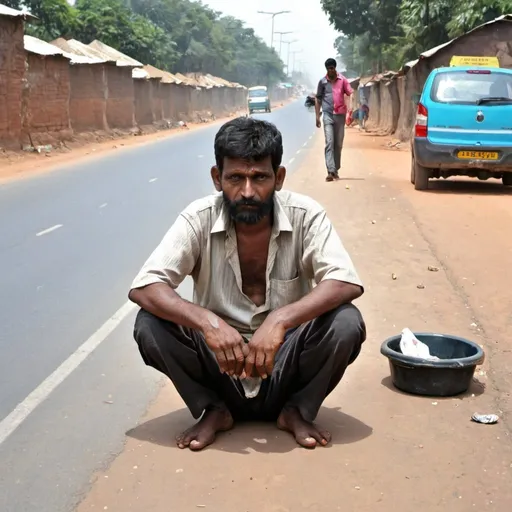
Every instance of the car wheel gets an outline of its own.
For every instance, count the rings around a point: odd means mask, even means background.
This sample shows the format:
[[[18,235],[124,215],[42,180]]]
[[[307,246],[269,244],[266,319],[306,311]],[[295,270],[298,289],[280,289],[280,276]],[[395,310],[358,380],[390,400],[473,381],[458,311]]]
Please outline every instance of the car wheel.
[[[429,181],[429,170],[425,167],[419,165],[414,156],[412,164],[413,166],[412,173],[414,177],[414,184],[415,190],[427,190]],[[412,182],[412,176],[411,179]]]
[[[508,172],[510,173],[504,173],[502,177],[502,181],[504,186],[512,186],[512,172]]]

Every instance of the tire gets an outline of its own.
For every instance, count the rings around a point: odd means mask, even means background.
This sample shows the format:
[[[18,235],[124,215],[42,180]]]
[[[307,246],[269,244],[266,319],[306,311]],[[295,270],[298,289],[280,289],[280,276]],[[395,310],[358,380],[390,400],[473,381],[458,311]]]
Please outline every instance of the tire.
[[[509,173],[504,173],[502,177],[502,181],[504,186],[512,186],[512,172],[507,172]]]
[[[427,190],[429,181],[429,170],[426,168],[418,164],[414,156],[413,155],[412,164],[411,177],[411,181],[414,185],[415,190]]]

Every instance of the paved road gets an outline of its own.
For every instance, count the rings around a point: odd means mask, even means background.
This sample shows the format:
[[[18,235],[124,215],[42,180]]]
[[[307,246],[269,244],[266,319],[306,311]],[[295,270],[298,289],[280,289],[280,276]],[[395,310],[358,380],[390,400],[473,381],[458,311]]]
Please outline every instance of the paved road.
[[[131,279],[182,208],[194,199],[212,192],[209,169],[213,159],[213,138],[219,126],[206,128],[142,146],[130,148],[33,178],[0,186],[0,298],[0,423],[35,389],[71,355],[124,304]],[[125,429],[131,427],[154,394],[158,382],[155,373],[142,368],[130,338],[133,319],[131,314],[86,361],[77,368],[0,446],[0,511],[5,512],[57,512],[70,510],[87,483],[92,471],[105,463],[120,448]],[[309,141],[315,130],[312,116],[298,101],[263,117],[276,123],[283,133],[285,149],[284,162],[292,170],[300,161],[300,150]]]

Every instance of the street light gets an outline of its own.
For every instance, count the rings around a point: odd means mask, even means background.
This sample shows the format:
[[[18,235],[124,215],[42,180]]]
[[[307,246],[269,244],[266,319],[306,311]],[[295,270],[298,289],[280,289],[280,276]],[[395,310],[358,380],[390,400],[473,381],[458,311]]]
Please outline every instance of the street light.
[[[272,27],[271,44],[271,48],[273,48],[274,34],[274,21],[276,16],[284,14],[291,13],[292,12],[287,10],[285,11],[273,12],[261,11],[257,11],[259,14],[263,14],[270,15],[272,19]]]
[[[289,70],[290,52],[290,48],[291,44],[298,42],[298,40],[294,40],[290,41],[284,41],[282,42],[288,45],[287,54],[287,61],[286,70],[288,76],[289,74]]]
[[[293,52],[292,53],[293,57],[292,72],[292,74],[295,70],[295,56],[303,52],[303,50],[298,50]]]
[[[276,31],[275,33],[280,35],[280,39],[279,56],[281,57],[282,52],[283,36],[284,35],[291,34],[294,32],[290,31],[284,32]]]

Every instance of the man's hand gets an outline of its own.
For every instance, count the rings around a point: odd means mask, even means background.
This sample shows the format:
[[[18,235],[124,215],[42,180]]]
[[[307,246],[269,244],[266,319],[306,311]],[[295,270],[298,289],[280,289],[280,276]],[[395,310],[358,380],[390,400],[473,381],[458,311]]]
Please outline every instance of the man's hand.
[[[321,121],[320,117],[317,117],[316,120],[316,126],[317,128],[321,128]]]
[[[260,327],[254,334],[248,344],[249,352],[245,359],[245,374],[248,376],[253,376],[254,367],[256,369],[256,373],[264,379],[271,375],[273,370],[275,357],[281,345],[283,344],[286,330],[283,324],[270,314]]]
[[[222,373],[226,373],[231,376],[243,376],[245,356],[248,352],[247,346],[239,332],[214,314],[210,313],[209,322],[209,326],[203,329],[203,334],[207,345],[214,353]]]

